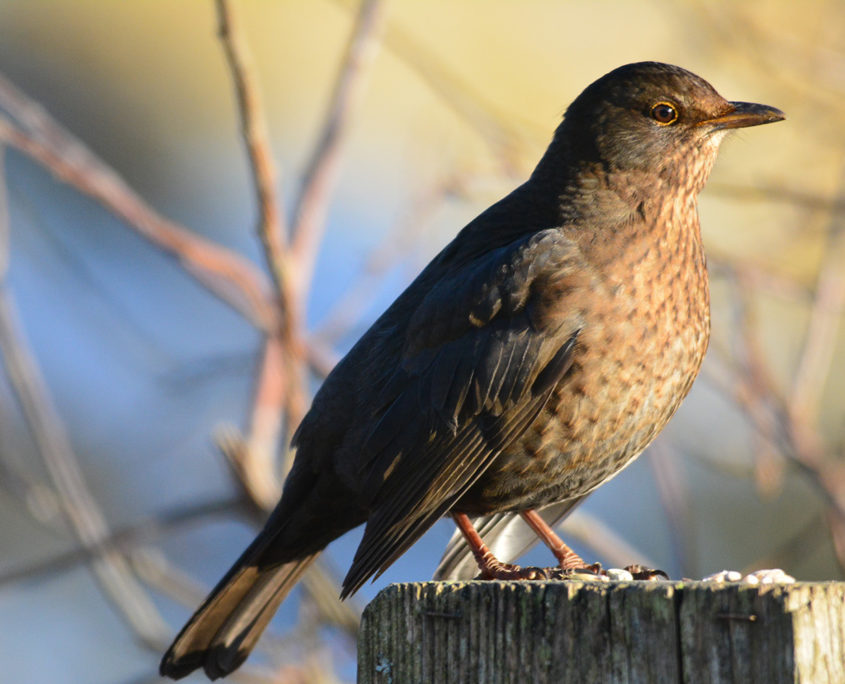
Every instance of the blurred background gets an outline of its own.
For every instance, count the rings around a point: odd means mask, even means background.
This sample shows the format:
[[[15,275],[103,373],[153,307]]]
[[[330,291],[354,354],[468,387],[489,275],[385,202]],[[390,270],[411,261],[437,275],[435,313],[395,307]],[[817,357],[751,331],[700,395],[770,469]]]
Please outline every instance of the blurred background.
[[[845,336],[840,329],[845,294],[845,3],[824,1],[683,2],[435,0],[273,2],[257,0],[105,3],[94,0],[0,0],[0,521],[0,668],[4,682],[155,682],[161,650],[248,542],[276,497],[288,456],[285,445],[322,376],[423,266],[464,224],[527,177],[570,101],[591,81],[624,62],[652,59],[679,64],[710,80],[727,99],[763,102],[785,110],[788,122],[732,134],[699,203],[712,280],[713,338],[703,372],[675,419],[644,457],[588,499],[561,531],[588,560],[653,563],[675,577],[776,566],[802,580],[843,579],[845,563]],[[258,650],[232,681],[325,682],[355,680],[355,627],[361,607],[389,582],[429,579],[453,529],[442,521],[379,579],[343,605],[334,600],[361,530],[331,545],[324,563],[284,605]],[[548,566],[549,553],[535,549],[526,562]]]

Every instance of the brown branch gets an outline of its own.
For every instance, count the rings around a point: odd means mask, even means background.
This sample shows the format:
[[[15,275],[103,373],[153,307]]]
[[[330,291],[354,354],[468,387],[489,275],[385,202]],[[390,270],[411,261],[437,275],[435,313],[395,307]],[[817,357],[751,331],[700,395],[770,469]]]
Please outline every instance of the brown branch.
[[[821,211],[836,214],[845,213],[845,198],[840,197],[833,199],[827,196],[811,192],[773,184],[745,185],[734,183],[714,182],[708,183],[707,190],[708,194],[721,196],[742,201],[759,201],[797,206],[813,211]]]
[[[82,563],[90,562],[101,557],[108,552],[130,552],[136,547],[178,527],[208,517],[236,512],[244,509],[244,499],[239,498],[208,501],[177,508],[157,514],[153,517],[110,531],[109,536],[101,540],[98,545],[74,549],[34,563],[0,572],[0,586],[22,580],[71,569]],[[50,525],[51,530],[57,526]]]
[[[27,348],[15,314],[13,304],[5,286],[0,285],[0,352],[14,392],[61,504],[63,512],[80,542],[85,548],[99,547],[109,535],[108,525],[87,485],[64,428],[53,406],[37,365]],[[119,610],[141,640],[155,648],[161,645],[169,631],[154,605],[137,582],[123,555],[109,550],[91,563],[96,576],[106,594]]]
[[[656,484],[661,505],[668,525],[672,552],[677,566],[684,572],[690,572],[689,563],[689,549],[694,547],[695,527],[689,523],[688,491],[679,466],[680,458],[664,436],[652,444],[647,451],[648,461]]]
[[[276,189],[276,171],[269,145],[260,92],[248,43],[241,33],[231,0],[216,0],[218,31],[235,88],[243,139],[245,143],[257,199],[259,215],[257,231],[261,240],[265,259],[274,281],[276,293],[276,318],[262,349],[254,389],[247,436],[243,436],[230,429],[224,439],[218,442],[244,489],[255,505],[265,510],[271,509],[280,494],[279,474],[276,469],[276,455],[284,425],[297,425],[304,413],[305,396],[302,343],[302,307],[304,299],[299,290],[300,282],[292,277],[292,261],[286,242],[284,215]]]
[[[522,168],[517,153],[526,146],[526,140],[532,146],[546,146],[548,131],[546,126],[536,127],[527,136],[523,127],[515,125],[513,114],[502,112],[476,90],[473,84],[464,78],[434,50],[430,48],[411,31],[405,29],[397,22],[391,22],[384,34],[384,45],[418,77],[444,105],[466,122],[470,127],[492,151],[507,177],[523,176],[527,169]]]
[[[741,272],[736,272],[734,280],[736,295],[734,299],[740,305],[734,318],[739,346],[740,367],[713,379],[722,381],[723,389],[745,412],[751,424],[763,440],[760,445],[766,449],[770,444],[788,461],[799,468],[816,487],[829,507],[832,518],[830,528],[836,550],[845,550],[845,468],[832,459],[826,458],[821,437],[816,427],[790,408],[790,400],[777,385],[760,346],[750,307],[750,297],[753,291],[747,282],[743,281]],[[840,564],[845,568],[845,555],[839,555]]]
[[[581,506],[573,510],[558,526],[559,531],[564,534],[567,540],[573,539],[589,547],[599,556],[606,560],[611,566],[624,567],[634,562],[650,567],[657,567],[656,563],[641,550],[632,545],[609,526]]]
[[[840,319],[845,305],[845,237],[845,233],[838,229],[836,237],[825,251],[826,256],[817,281],[816,291],[810,314],[810,319],[801,353],[789,403],[790,412],[806,422],[815,423],[818,416],[818,406],[834,356]]]
[[[307,346],[308,361],[311,371],[319,377],[324,378],[328,375],[340,359],[340,355],[329,345],[323,342],[322,339],[316,337],[310,339]]]
[[[218,33],[221,40],[235,87],[242,135],[247,150],[259,210],[258,233],[264,249],[264,255],[276,286],[277,295],[283,302],[290,287],[286,244],[287,232],[283,209],[276,189],[277,173],[268,139],[267,127],[263,111],[261,92],[257,82],[253,60],[247,41],[243,39],[230,0],[216,0],[218,20]]]
[[[328,568],[325,560],[321,557],[320,561],[309,569],[302,578],[303,583],[306,588],[318,614],[318,621],[321,626],[327,625],[333,625],[338,627],[354,640],[357,636],[358,627],[360,623],[361,607],[354,599],[342,601],[338,598],[336,574],[333,568]]]
[[[0,271],[0,357],[8,375],[11,387],[51,481],[65,517],[84,548],[99,547],[109,535],[108,525],[94,497],[89,491],[80,466],[72,449],[69,438],[54,406],[35,359],[29,351],[6,284],[4,266]],[[168,629],[155,607],[135,578],[125,558],[114,551],[107,551],[92,562],[93,571],[104,591],[142,641],[154,648],[160,647],[167,635]],[[0,254],[0,265],[8,263],[9,242],[8,208],[5,202],[5,177],[0,173]]]
[[[297,270],[298,294],[301,300],[307,291],[311,280],[317,251],[323,236],[330,195],[334,187],[339,167],[341,145],[346,136],[351,116],[363,93],[364,79],[368,67],[375,56],[384,19],[384,6],[381,0],[362,0],[355,27],[346,51],[319,139],[308,165],[303,184],[295,207],[292,239],[293,255]]]
[[[756,404],[754,410],[760,417],[767,416],[759,424],[761,428],[766,427],[766,431],[761,429],[754,437],[754,472],[756,488],[761,495],[772,496],[782,488],[785,460],[775,456],[781,426],[775,418],[777,414],[767,405],[773,402],[778,406],[784,405],[785,397],[779,390],[757,334],[758,327],[751,297],[754,290],[747,279],[745,271],[737,270],[733,281],[736,293],[734,318],[741,360],[747,382],[747,400]]]
[[[247,440],[239,429],[231,425],[225,425],[217,429],[215,436],[215,442],[226,459],[245,498],[252,506],[258,517],[264,516],[273,509],[281,494],[281,480],[275,457],[279,429],[275,427],[281,419],[282,411],[278,406],[271,417],[275,429],[268,435],[264,435],[264,440],[273,439],[270,443],[258,443],[253,439]],[[254,424],[256,415],[263,412],[254,407],[252,412]]]
[[[762,264],[743,259],[738,259],[733,255],[726,254],[713,247],[709,247],[707,264],[713,278],[723,275],[728,278],[734,278],[736,274],[741,274],[743,281],[756,291],[764,292],[783,300],[807,305],[813,297],[809,287],[790,276],[779,272]]]
[[[273,315],[268,303],[268,288],[262,275],[246,260],[197,236],[178,224],[159,215],[132,190],[121,177],[67,132],[61,138],[54,132],[49,142],[37,138],[14,125],[9,119],[0,116],[0,139],[38,162],[48,169],[58,178],[97,200],[152,243],[178,259],[186,269],[210,291],[259,327],[268,328]],[[3,99],[4,91],[0,88],[0,105],[4,105]]]
[[[396,223],[389,235],[368,255],[359,275],[353,279],[353,285],[347,288],[316,328],[310,341],[318,341],[323,344],[332,344],[348,333],[360,318],[371,299],[372,288],[388,269],[396,264],[400,255],[408,252],[414,241],[423,231],[424,226],[446,197],[453,195],[460,186],[460,179],[454,177],[436,183],[431,187],[426,188],[412,199],[402,219]]]
[[[131,555],[132,567],[144,582],[158,592],[169,597],[193,610],[208,593],[208,589],[189,575],[175,567],[159,551],[149,547],[136,550]],[[298,628],[280,636],[271,627],[264,632],[261,639],[256,646],[256,650],[272,656],[273,660],[290,663],[298,658],[301,652]],[[247,663],[242,668],[228,676],[234,682],[265,682],[269,684],[288,680],[281,677],[265,666]]]

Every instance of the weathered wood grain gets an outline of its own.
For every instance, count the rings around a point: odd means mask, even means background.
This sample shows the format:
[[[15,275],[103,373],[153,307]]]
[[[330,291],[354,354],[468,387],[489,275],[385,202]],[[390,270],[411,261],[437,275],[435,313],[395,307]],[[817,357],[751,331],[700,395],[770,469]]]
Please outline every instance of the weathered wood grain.
[[[384,589],[365,610],[358,645],[358,684],[403,684],[415,682],[549,682],[554,684],[604,682],[656,683],[800,682],[816,684],[845,684],[845,582],[770,585],[720,584],[693,582],[638,583],[563,582],[474,582],[397,584]]]

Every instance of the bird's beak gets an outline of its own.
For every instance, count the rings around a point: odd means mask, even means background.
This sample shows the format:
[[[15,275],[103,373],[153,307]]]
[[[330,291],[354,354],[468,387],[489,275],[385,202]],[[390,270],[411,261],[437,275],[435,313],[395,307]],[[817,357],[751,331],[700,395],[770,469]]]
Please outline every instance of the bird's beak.
[[[754,126],[784,120],[786,115],[776,108],[761,104],[741,102],[729,102],[731,109],[724,114],[717,117],[700,122],[699,124],[715,130],[730,129]]]

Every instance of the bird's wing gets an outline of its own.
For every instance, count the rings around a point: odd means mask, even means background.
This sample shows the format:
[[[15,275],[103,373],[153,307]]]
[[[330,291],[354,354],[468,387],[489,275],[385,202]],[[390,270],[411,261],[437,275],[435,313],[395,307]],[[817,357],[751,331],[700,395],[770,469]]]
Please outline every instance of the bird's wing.
[[[473,525],[492,553],[499,560],[506,563],[513,562],[534,546],[539,540],[536,533],[528,526],[516,512],[503,512],[472,518]],[[478,566],[471,550],[462,534],[456,529],[449,541],[439,565],[432,579],[440,581],[470,580],[479,574]],[[580,497],[547,506],[537,511],[548,525],[553,528],[567,516],[585,497]]]
[[[373,574],[383,571],[459,499],[504,448],[532,423],[571,364],[573,349],[584,321],[566,302],[572,291],[583,287],[587,271],[576,246],[557,230],[546,230],[491,252],[457,269],[434,285],[411,317],[401,363],[377,397],[379,419],[363,443],[358,474],[363,496],[371,511],[363,539],[344,583],[343,596],[353,593]]]

